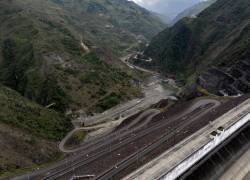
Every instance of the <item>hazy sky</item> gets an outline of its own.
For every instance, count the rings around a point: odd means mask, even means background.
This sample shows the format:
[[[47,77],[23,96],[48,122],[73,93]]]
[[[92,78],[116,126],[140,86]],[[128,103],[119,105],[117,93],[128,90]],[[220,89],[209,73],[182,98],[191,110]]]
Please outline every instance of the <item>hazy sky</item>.
[[[179,13],[185,9],[203,0],[132,0],[135,2],[144,7],[148,9],[159,13],[164,14],[170,17],[171,18],[173,18]]]

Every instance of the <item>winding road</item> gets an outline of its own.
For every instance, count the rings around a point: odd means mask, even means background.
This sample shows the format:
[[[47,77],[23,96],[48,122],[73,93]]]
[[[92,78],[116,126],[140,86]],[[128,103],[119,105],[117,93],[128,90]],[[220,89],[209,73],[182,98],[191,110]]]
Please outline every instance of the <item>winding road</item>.
[[[87,130],[85,131],[101,128],[104,126],[102,125],[96,125],[98,126],[90,127],[77,128],[72,131],[60,142],[59,147],[60,150],[65,153],[71,153],[86,149],[90,147],[92,144],[92,146],[96,146],[98,142],[99,142],[105,141],[105,143],[109,143],[109,139],[114,138],[115,135],[116,137],[116,134],[110,134],[101,138],[99,138],[92,140],[89,142],[82,144],[81,147],[80,147],[73,149],[67,149],[65,148],[65,144],[75,132],[83,130]],[[134,129],[134,130],[138,129],[142,127],[149,122],[150,122],[153,117],[160,113],[160,111],[155,109],[151,109],[149,110],[148,110],[139,115],[134,121],[127,126],[121,129],[119,132],[123,131],[124,129],[128,129],[133,127],[136,124],[146,118],[146,120],[139,126]]]
[[[147,154],[155,150],[163,143],[167,141],[171,141],[178,133],[188,131],[193,125],[198,123],[201,117],[220,105],[220,102],[208,99],[206,100],[199,100],[187,108],[167,119],[161,119],[157,122],[151,123],[152,119],[155,119],[160,112],[156,110],[149,110],[139,115],[134,121],[120,129],[111,133],[105,137],[99,138],[91,142],[87,142],[81,147],[74,150],[72,155],[65,159],[56,163],[50,167],[17,177],[14,179],[69,179],[76,176],[94,175],[94,179],[109,179],[135,163],[138,158],[146,157]]]
[[[76,179],[81,177],[85,177],[93,179],[109,179],[125,172],[137,162],[138,165],[139,158],[150,160],[152,152],[160,150],[166,150],[177,143],[176,138],[181,135],[183,139],[193,133],[190,129],[195,128],[201,128],[205,123],[199,123],[204,115],[206,115],[220,105],[219,101],[211,99],[203,99],[192,103],[189,107],[182,109],[177,113],[169,117],[159,116],[162,112],[155,109],[149,109],[138,115],[135,119],[119,129],[115,129],[103,137],[99,137],[90,141],[86,142],[79,147],[74,149],[66,149],[65,144],[70,137],[78,130],[90,130],[91,128],[77,128],[68,134],[60,143],[59,148],[64,152],[72,154],[63,160],[57,162],[49,167],[15,177],[14,180],[45,179],[53,180],[56,179]],[[117,116],[117,114],[126,113],[128,117],[137,113],[162,99],[166,99],[167,94],[161,90],[157,81],[155,81],[145,88],[145,98],[137,100],[134,100],[132,104],[126,104],[116,109],[110,110],[97,117],[95,122],[103,121],[105,118],[110,117]],[[98,125],[92,128],[102,128],[102,125]]]

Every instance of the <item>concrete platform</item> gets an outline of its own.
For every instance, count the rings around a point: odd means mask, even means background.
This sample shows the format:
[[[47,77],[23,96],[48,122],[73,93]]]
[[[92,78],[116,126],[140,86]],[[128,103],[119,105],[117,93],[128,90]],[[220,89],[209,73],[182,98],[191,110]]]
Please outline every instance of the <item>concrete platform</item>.
[[[250,161],[249,163],[250,157],[250,149],[242,155],[227,171],[221,176],[219,180],[236,180],[234,179],[240,180],[244,180],[242,179],[246,178],[250,171]]]
[[[174,147],[170,149],[160,156],[144,166],[133,173],[124,178],[124,179],[128,180],[133,179],[144,180],[159,179],[174,179],[183,173],[203,157],[210,151],[222,142],[224,137],[224,139],[228,137],[235,131],[239,128],[246,122],[250,121],[250,98],[241,104],[219,118],[199,131],[178,144]],[[222,134],[214,137],[210,136],[212,132],[218,131],[222,126],[225,131],[220,133]]]

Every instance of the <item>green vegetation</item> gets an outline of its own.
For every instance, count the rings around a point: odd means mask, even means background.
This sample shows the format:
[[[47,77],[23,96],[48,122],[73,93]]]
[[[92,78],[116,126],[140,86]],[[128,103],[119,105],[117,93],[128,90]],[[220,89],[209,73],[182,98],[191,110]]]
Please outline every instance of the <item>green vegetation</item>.
[[[20,84],[24,80],[25,76],[25,71],[27,71],[32,65],[34,61],[33,60],[34,55],[33,54],[33,49],[32,44],[31,44],[25,40],[21,41],[10,39],[6,39],[3,43],[2,48],[3,60],[1,69],[0,78],[4,81],[4,85],[5,84],[14,89],[15,89],[19,88]]]
[[[86,131],[80,131],[76,132],[73,136],[75,140],[76,139],[78,142],[82,142],[84,139],[86,135]]]
[[[48,1],[36,0],[32,1],[26,0],[14,0],[12,6],[17,5],[17,9],[29,10],[31,15],[38,18],[42,23],[47,25],[46,29],[57,31],[66,35],[69,35],[73,33],[69,29],[73,30],[79,33],[78,38],[82,36],[85,42],[89,42],[99,47],[107,49],[116,54],[123,54],[124,51],[134,45],[138,46],[138,38],[144,42],[150,39],[159,32],[166,26],[155,14],[148,11],[131,2],[124,0],[87,0],[83,1],[73,0],[46,0]],[[62,42],[67,44],[66,46],[71,44],[71,40],[66,38]],[[46,16],[46,14],[53,14],[53,16]],[[75,50],[80,47],[73,46]],[[27,13],[26,11],[21,13]]]
[[[147,66],[152,67],[162,70],[160,71],[167,74],[174,74],[177,78],[182,77],[189,84],[196,82],[198,76],[212,66],[225,66],[229,67],[241,60],[249,57],[250,51],[249,31],[250,5],[250,1],[244,0],[235,1],[231,0],[221,0],[216,2],[197,16],[197,18],[184,18],[172,27],[165,30],[156,36],[152,41],[150,45],[145,52],[145,54],[153,58],[155,61]]]
[[[171,85],[168,83],[162,83],[163,89],[164,87],[167,91],[171,91],[174,95],[175,94],[179,91],[179,88]]]
[[[78,130],[80,131],[76,131],[70,138],[66,143],[66,146],[69,148],[73,148],[79,146],[84,140],[87,134],[87,132],[82,130]]]
[[[81,109],[88,113],[101,111],[140,94],[139,88],[133,87],[131,82],[132,76],[128,74],[126,70],[117,57],[124,54],[128,50],[138,49],[139,40],[146,42],[164,28],[164,24],[154,15],[131,2],[123,0],[89,0],[83,1],[73,0],[12,0],[8,1],[0,1],[0,106],[0,140],[1,144],[0,161],[0,176],[10,175],[57,159],[59,154],[56,141],[60,141],[71,128],[70,120],[64,117],[63,113],[69,110],[76,111]],[[75,139],[78,143],[84,138],[84,134],[78,134]],[[81,45],[82,41],[89,49],[91,53],[87,53]]]
[[[84,98],[89,98],[89,102],[90,101],[96,100],[96,103],[92,104],[85,104],[89,107],[87,112],[95,111],[98,112],[102,112],[128,99],[131,99],[132,97],[140,95],[139,89],[131,86],[130,80],[132,77],[128,75],[128,74],[105,63],[98,57],[97,57],[95,53],[91,52],[83,56],[82,60],[89,66],[89,70],[84,73],[79,73],[80,78],[81,82],[81,90],[87,91],[87,89],[92,89],[92,91],[88,91],[88,93]]]
[[[0,141],[2,142],[1,146],[0,159],[1,162],[0,167],[0,179],[8,176],[12,176],[18,173],[22,173],[55,161],[59,159],[62,155],[58,149],[56,141],[61,140],[72,127],[70,120],[66,118],[63,114],[45,108],[23,97],[18,93],[0,84]]]
[[[112,93],[109,95],[105,97],[96,105],[100,112],[104,111],[111,108],[112,107],[118,105],[120,102],[121,104],[122,99],[122,95],[118,94],[117,94],[113,92],[114,93]]]
[[[185,10],[179,14],[177,16],[173,21],[175,23],[182,19],[182,18],[187,17],[193,16],[197,15],[212,4],[218,0],[208,0],[206,1],[201,1],[193,6]]]
[[[0,1],[0,20],[2,23],[0,29],[0,82],[5,85],[17,91],[22,95],[44,106],[53,105],[50,107],[57,111],[64,112],[69,109],[75,110],[82,109],[88,112],[100,111],[99,106],[105,97],[113,93],[122,95],[118,102],[124,101],[138,95],[140,91],[131,85],[132,76],[127,73],[125,69],[121,70],[122,65],[116,56],[124,53],[131,45],[137,49],[138,38],[145,42],[166,26],[154,15],[131,2],[121,0],[117,1],[99,0],[76,1],[60,0],[49,0],[45,1],[39,0],[14,0],[10,2],[4,1]],[[87,54],[80,45],[82,40],[92,52]]]
[[[18,174],[22,174],[33,171],[34,169],[38,169],[47,167],[52,164],[57,160],[61,160],[59,159],[63,157],[61,155],[59,152],[58,155],[53,157],[53,158],[45,163],[39,164],[35,164],[28,167],[18,168],[14,168],[10,169],[7,171],[0,171],[0,179],[8,179],[8,177],[12,177],[18,175]]]
[[[64,137],[65,134],[70,130],[71,126],[70,120],[66,118],[62,115],[58,113],[44,108],[24,98],[19,94],[14,91],[0,85],[0,103],[1,107],[0,112],[0,122],[22,129],[34,135],[53,140],[59,140]]]

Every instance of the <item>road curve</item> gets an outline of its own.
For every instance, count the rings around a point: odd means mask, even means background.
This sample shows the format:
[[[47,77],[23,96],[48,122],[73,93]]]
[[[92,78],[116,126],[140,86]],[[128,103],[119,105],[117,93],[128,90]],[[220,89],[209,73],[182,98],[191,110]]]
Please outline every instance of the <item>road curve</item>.
[[[87,167],[88,162],[98,161],[96,160],[106,155],[111,152],[115,151],[117,148],[126,147],[126,144],[128,144],[133,141],[142,137],[154,131],[158,128],[162,128],[163,124],[156,124],[154,125],[149,127],[141,132],[141,135],[138,134],[138,136],[133,136],[133,131],[130,131],[130,136],[128,135],[124,135],[124,137],[120,135],[119,135],[115,138],[111,138],[109,142],[114,141],[119,141],[120,138],[125,138],[120,141],[121,143],[122,141],[121,145],[119,142],[116,146],[112,145],[112,151],[106,150],[105,149],[105,148],[100,148],[101,146],[105,146],[106,147],[106,141],[104,141],[102,145],[101,143],[99,148],[99,149],[103,149],[103,152],[99,152],[98,147],[96,150],[94,147],[90,147],[87,151],[83,151],[81,150],[76,154],[75,155],[64,160],[58,162],[52,166],[41,170],[24,175],[14,178],[17,180],[30,178],[35,177],[37,177],[41,175],[45,175],[45,179],[58,179],[55,177],[60,177],[72,171],[72,168],[83,167]],[[219,102],[215,100],[199,100],[192,105],[188,108],[184,110],[179,114],[175,115],[175,117],[171,118],[173,120],[166,122],[165,123],[165,127],[169,126],[167,124],[176,120],[176,118],[182,119],[183,117],[188,116],[189,113],[191,113],[197,109],[200,108],[201,113],[196,115],[198,116],[196,118],[192,117],[193,120],[203,115],[220,105],[220,102]],[[86,156],[86,153],[90,153],[91,151],[99,153],[98,155],[94,155],[90,157]],[[203,105],[204,107],[209,104],[213,106],[203,109]],[[150,122],[150,119],[147,119],[142,122],[146,123]],[[146,147],[143,151],[147,151]],[[141,120],[137,119],[137,122]],[[160,141],[164,139],[159,139],[159,141]],[[68,164],[70,160],[71,164]],[[136,123],[132,123],[135,125]],[[127,159],[129,158],[128,156]]]
[[[155,149],[163,143],[163,142],[168,141],[169,138],[173,137],[176,133],[181,131],[186,127],[193,122],[194,122],[203,115],[209,111],[213,108],[217,107],[220,103],[216,103],[209,107],[202,113],[192,118],[192,120],[184,123],[180,126],[174,131],[168,134],[164,135],[156,141],[151,144],[151,145],[146,147],[146,148],[141,149],[137,152],[136,152],[123,161],[120,162],[113,167],[104,172],[95,178],[96,179],[108,180],[115,176],[116,174],[129,167],[131,164],[136,162],[138,158],[140,158],[144,156],[148,153]],[[203,106],[202,104],[198,103],[195,105],[199,105]],[[210,103],[208,104],[211,104],[211,100]],[[208,102],[210,101],[205,101]]]
[[[73,153],[79,151],[83,149],[86,149],[85,144],[83,144],[79,147],[74,149],[69,149],[65,148],[65,145],[66,143],[75,132],[83,130],[91,130],[98,129],[103,127],[103,125],[96,125],[98,126],[89,127],[77,128],[73,130],[69,133],[67,135],[64,139],[60,142],[59,147],[60,150],[65,153]],[[128,129],[132,127],[134,125],[139,122],[143,119],[146,118],[146,119],[141,125],[134,129],[137,129],[141,127],[142,127],[149,122],[150,122],[153,117],[160,113],[160,111],[155,109],[149,109],[141,114],[132,122],[127,126],[125,128]],[[110,138],[110,135],[108,135],[102,138],[98,138],[96,142],[94,139],[91,143],[92,144],[96,143],[98,141],[102,141]],[[118,131],[121,131],[125,129],[123,128],[122,129]],[[147,118],[145,117],[150,116]]]

